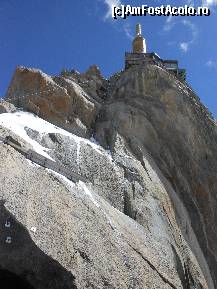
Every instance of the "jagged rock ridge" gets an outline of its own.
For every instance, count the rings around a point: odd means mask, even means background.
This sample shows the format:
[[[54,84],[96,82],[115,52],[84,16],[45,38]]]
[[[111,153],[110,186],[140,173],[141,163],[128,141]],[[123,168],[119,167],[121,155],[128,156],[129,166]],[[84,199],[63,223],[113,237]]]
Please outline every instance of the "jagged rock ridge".
[[[5,113],[0,116],[0,136],[4,137],[10,135],[24,147],[32,149],[44,154],[83,176],[88,181],[75,183],[56,173],[33,164],[11,147],[1,143],[1,157],[0,176],[2,185],[0,198],[5,201],[4,207],[13,220],[26,231],[28,241],[21,247],[17,243],[22,237],[21,231],[14,228],[12,241],[13,251],[8,244],[0,247],[1,267],[23,278],[35,288],[48,288],[48,284],[53,288],[191,288],[217,288],[216,235],[217,149],[217,130],[216,122],[187,84],[181,82],[161,68],[151,65],[128,69],[115,75],[108,80],[103,78],[97,67],[91,67],[84,75],[74,71],[64,72],[58,77],[49,77],[38,70],[22,68],[17,68],[5,99],[17,107],[35,113],[38,117],[25,112]],[[51,277],[52,272],[45,270],[45,260],[43,254],[49,256],[52,266],[56,266],[55,276]],[[26,252],[31,252],[33,260],[37,260],[37,266],[28,261]],[[60,130],[40,119],[40,117],[68,131]],[[93,144],[93,138],[87,140],[92,134],[99,144]],[[39,250],[31,250],[33,243]],[[31,230],[32,226],[37,229],[34,234]]]

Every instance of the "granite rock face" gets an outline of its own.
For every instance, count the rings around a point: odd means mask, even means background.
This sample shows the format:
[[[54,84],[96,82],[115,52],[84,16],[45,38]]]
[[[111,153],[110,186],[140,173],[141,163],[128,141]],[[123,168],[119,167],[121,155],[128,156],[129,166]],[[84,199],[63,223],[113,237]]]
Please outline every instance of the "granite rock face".
[[[85,133],[79,126],[76,131],[71,123],[66,127],[63,120],[52,118],[49,113],[41,108],[37,115],[46,120],[65,129],[64,131],[24,112],[17,113],[16,118],[10,113],[0,114],[0,138],[10,135],[26,149],[46,151],[47,156],[69,169],[80,174],[87,181],[74,183],[59,174],[31,162],[9,145],[0,142],[0,178],[1,220],[3,231],[0,247],[0,268],[9,272],[33,288],[43,289],[48,288],[86,288],[179,289],[217,289],[217,244],[216,227],[217,159],[217,127],[215,121],[187,84],[181,82],[164,70],[155,66],[146,66],[133,68],[115,75],[107,81],[102,77],[97,67],[93,66],[84,75],[74,71],[64,73],[60,76],[51,78],[38,71],[21,68],[16,72],[8,91],[7,98],[16,105],[30,111],[35,112],[28,104],[29,90],[33,93],[52,87],[55,91],[55,95],[44,94],[44,100],[61,115],[62,107],[56,108],[54,101],[59,97],[63,99],[75,99],[70,104],[70,112],[66,115],[77,113],[77,117],[86,127]],[[9,119],[15,122],[24,119],[27,124],[11,125]],[[90,139],[77,136],[88,136],[95,135]],[[8,220],[11,227],[4,226]],[[18,96],[26,95],[21,101]],[[33,101],[36,105],[37,97]]]
[[[106,98],[107,94],[108,82],[102,75],[99,69],[96,65],[92,65],[85,73],[78,73],[80,72],[74,70],[70,71],[62,71],[61,76],[71,80],[75,82],[85,90],[88,95],[97,101],[101,103],[101,100]]]
[[[217,218],[216,211],[217,204],[216,200],[217,186],[217,128],[216,123],[208,111],[200,102],[198,98],[190,88],[176,79],[166,71],[155,66],[148,66],[135,69],[133,68],[121,74],[110,94],[110,98],[102,110],[96,127],[96,135],[103,145],[115,150],[117,137],[119,133],[125,140],[131,151],[145,168],[144,157],[144,151],[148,151],[155,161],[163,174],[187,209],[194,232],[212,273],[212,277],[217,289],[216,238],[216,222]],[[184,221],[180,206],[174,204],[177,218],[181,229],[193,251],[197,248],[191,242],[191,236],[188,222]],[[136,211],[138,205],[134,204]]]
[[[41,71],[36,69],[30,69],[22,67],[18,67],[15,72],[7,93],[6,98],[16,106],[31,112],[69,131],[81,136],[90,136],[92,123],[94,122],[99,104],[94,101],[84,92],[82,88],[73,81],[66,79],[63,77],[52,78]]]

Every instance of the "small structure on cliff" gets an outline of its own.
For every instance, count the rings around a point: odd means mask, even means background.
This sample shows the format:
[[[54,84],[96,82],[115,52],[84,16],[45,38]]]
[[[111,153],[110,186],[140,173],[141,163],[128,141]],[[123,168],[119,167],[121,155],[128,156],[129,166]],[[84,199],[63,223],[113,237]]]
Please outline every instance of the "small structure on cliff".
[[[132,44],[133,52],[129,53],[127,52],[125,55],[125,69],[127,69],[132,66],[145,64],[147,63],[157,65],[165,69],[171,73],[177,76],[179,79],[184,80],[186,79],[186,70],[184,69],[179,69],[177,60],[164,60],[159,57],[155,52],[149,53],[147,53],[146,42],[142,35],[142,31],[141,26],[142,25],[138,24],[136,26],[136,36]]]

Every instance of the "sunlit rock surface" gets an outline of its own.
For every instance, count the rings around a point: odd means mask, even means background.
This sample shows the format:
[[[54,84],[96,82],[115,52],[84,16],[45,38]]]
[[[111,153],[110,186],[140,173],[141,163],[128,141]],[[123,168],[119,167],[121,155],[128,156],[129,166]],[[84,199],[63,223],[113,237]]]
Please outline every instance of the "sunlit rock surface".
[[[4,143],[0,143],[0,179],[2,185],[0,191],[2,211],[1,220],[3,231],[0,249],[0,267],[14,274],[34,288],[132,288],[217,289],[217,238],[216,234],[217,150],[217,131],[215,121],[190,88],[162,69],[154,66],[148,66],[130,69],[115,75],[107,81],[102,77],[97,67],[92,67],[87,73],[65,72],[61,76],[51,78],[39,71],[22,68],[17,70],[8,91],[7,99],[20,108],[36,113],[34,109],[28,105],[28,95],[45,89],[44,101],[60,115],[75,115],[84,124],[85,130],[78,126],[76,131],[71,123],[67,127],[64,121],[50,116],[50,107],[48,112],[40,107],[40,101],[37,96],[30,99],[35,104],[39,101],[37,115],[22,111],[0,114],[0,137],[11,135],[24,147],[35,151],[80,174],[87,181],[74,183],[53,171],[32,163],[12,147]],[[62,100],[77,99],[81,100],[80,110],[72,101],[69,106],[55,106],[57,97]],[[51,86],[55,91],[55,96],[48,91]],[[10,221],[10,227],[5,226],[6,221]],[[24,95],[22,102],[18,96]]]

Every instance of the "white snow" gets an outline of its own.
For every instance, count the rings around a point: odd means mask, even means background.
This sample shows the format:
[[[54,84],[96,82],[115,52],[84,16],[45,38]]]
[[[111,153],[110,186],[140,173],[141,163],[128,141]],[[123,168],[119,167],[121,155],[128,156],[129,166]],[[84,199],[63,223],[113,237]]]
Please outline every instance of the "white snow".
[[[41,167],[41,166],[35,163],[30,160],[26,159],[30,166],[37,168]]]
[[[42,123],[38,122],[34,116],[32,114],[24,112],[17,112],[15,113],[8,113],[0,114],[0,125],[12,131],[31,145],[32,145],[34,150],[38,153],[49,159],[54,160],[45,152],[49,150],[48,149],[42,146],[37,142],[29,137],[25,131],[25,127],[28,127],[34,130],[40,131],[39,130],[38,128],[42,125]]]
[[[91,136],[90,140],[89,138],[90,142],[93,142],[91,143],[95,144],[99,146],[100,145],[98,141],[92,136]]]
[[[84,182],[80,181],[79,182],[79,186],[83,189],[87,196],[89,196],[89,197],[94,204],[98,207],[99,207],[99,203],[94,199],[93,195],[90,190],[89,190]]]
[[[34,140],[29,137],[25,131],[25,127],[29,128],[36,131],[40,133],[41,136],[45,135],[49,133],[58,133],[71,138],[77,143],[78,147],[77,154],[78,152],[77,158],[79,158],[80,150],[80,146],[81,142],[89,145],[97,152],[102,155],[106,155],[111,158],[107,152],[97,143],[90,140],[85,139],[72,134],[65,130],[57,127],[54,125],[38,117],[31,113],[27,112],[20,111],[13,113],[6,113],[0,114],[0,125],[9,129],[22,138],[27,142],[32,145],[35,151],[40,154],[47,158],[52,159],[46,152],[50,150],[42,146]],[[76,161],[79,162],[79,159]]]
[[[59,173],[56,172],[50,169],[46,168],[45,170],[52,174],[53,174],[59,177],[63,180],[65,184],[69,185],[70,188],[74,188],[75,185],[76,184],[64,176]]]
[[[112,155],[110,150],[103,150],[98,141],[92,136],[89,140],[91,143],[97,147],[99,147],[103,152],[107,154],[107,156],[111,162],[112,160]],[[100,152],[101,154],[103,153],[101,152]]]
[[[76,160],[78,167],[80,163],[80,150],[81,146],[79,141],[77,144],[77,153]]]

